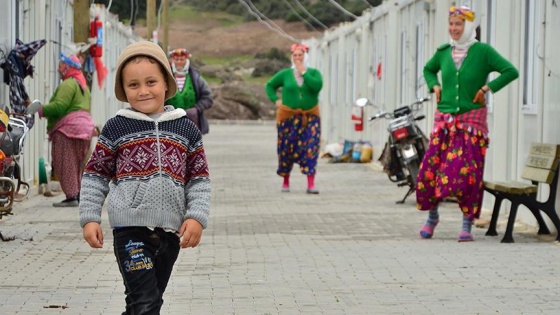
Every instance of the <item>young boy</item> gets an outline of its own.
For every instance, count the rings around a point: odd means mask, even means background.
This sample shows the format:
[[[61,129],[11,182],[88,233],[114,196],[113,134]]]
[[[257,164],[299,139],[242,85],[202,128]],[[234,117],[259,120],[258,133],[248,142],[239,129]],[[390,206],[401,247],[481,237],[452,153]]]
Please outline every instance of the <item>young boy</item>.
[[[177,87],[165,53],[159,46],[147,41],[141,41],[127,46],[119,57],[115,83],[115,95],[118,100],[129,103],[132,108],[122,109],[106,123],[84,172],[80,200],[80,220],[84,238],[92,248],[101,248],[103,244],[103,234],[100,224],[103,203],[108,195],[108,215],[114,238],[114,251],[125,286],[126,314],[159,314],[163,301],[162,297],[167,285],[180,248],[195,247],[199,244],[202,232],[206,227],[209,214],[211,191],[208,168],[200,131],[187,117],[185,111],[164,105],[164,101],[175,95]]]

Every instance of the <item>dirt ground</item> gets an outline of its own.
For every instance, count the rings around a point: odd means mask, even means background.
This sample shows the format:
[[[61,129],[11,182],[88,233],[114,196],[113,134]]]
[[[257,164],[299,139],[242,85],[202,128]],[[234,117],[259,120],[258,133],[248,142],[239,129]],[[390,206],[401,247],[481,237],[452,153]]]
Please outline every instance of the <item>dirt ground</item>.
[[[276,32],[271,30],[259,22],[249,22],[227,28],[219,26],[216,21],[208,21],[205,23],[189,24],[187,20],[184,24],[180,24],[174,23],[169,25],[169,48],[186,47],[195,57],[208,56],[223,57],[243,55],[253,55],[259,52],[266,52],[274,47],[282,50],[289,51],[289,47],[294,41],[280,35]],[[306,29],[304,24],[297,22],[289,23],[279,20],[274,21],[286,33],[297,40],[307,39],[313,37],[320,36],[321,32],[310,31]],[[141,36],[146,36],[146,27],[137,27],[136,32]]]

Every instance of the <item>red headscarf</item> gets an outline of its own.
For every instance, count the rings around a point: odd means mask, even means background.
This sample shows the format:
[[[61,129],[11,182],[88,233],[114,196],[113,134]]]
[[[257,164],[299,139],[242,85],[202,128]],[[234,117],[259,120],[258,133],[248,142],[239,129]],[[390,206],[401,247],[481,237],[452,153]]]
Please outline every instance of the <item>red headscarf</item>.
[[[178,49],[174,49],[170,54],[171,59],[172,58],[182,56],[184,56],[188,58],[190,57],[190,54],[187,49],[183,48],[176,48]]]
[[[65,80],[71,77],[75,79],[80,85],[83,90],[87,88],[86,80],[81,70],[81,63],[79,59],[76,55],[68,55],[61,52],[60,62],[64,64],[65,69],[61,72],[62,79]]]
[[[295,50],[300,49],[305,53],[308,52],[309,49],[308,46],[307,46],[303,44],[292,44],[291,47],[291,52],[293,53]]]

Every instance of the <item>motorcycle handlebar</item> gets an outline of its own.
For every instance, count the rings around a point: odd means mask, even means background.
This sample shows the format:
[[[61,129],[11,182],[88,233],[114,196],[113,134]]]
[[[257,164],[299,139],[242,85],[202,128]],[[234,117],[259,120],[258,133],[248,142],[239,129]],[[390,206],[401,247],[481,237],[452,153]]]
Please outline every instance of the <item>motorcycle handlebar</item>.
[[[11,116],[18,117],[28,118],[32,117],[32,115],[23,113],[10,113]]]
[[[387,112],[381,112],[369,118],[369,121],[372,121],[376,119],[381,118],[392,119],[394,117],[393,113]]]
[[[391,112],[382,112],[370,117],[367,121],[372,121],[380,118],[393,119],[395,115]],[[431,100],[431,98],[429,97],[425,97],[417,100],[410,104],[409,107],[414,111],[418,111],[421,107],[417,106],[427,101]],[[424,118],[424,117],[417,119],[420,120]]]

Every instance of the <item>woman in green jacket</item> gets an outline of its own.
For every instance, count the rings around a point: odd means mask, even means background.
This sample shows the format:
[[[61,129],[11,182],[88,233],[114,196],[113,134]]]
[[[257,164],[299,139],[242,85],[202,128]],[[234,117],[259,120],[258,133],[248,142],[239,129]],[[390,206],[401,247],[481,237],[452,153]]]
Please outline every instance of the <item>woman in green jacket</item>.
[[[431,238],[439,221],[438,204],[447,197],[456,198],[463,216],[462,228],[458,236],[458,242],[472,241],[471,227],[474,219],[479,219],[484,189],[483,178],[485,155],[489,140],[488,135],[486,97],[487,93],[495,93],[517,78],[519,73],[514,66],[489,45],[476,41],[476,28],[475,13],[466,7],[451,7],[449,14],[449,32],[451,39],[450,43],[440,46],[425,66],[423,72],[428,88],[436,95],[437,107],[434,119],[434,127],[431,134],[429,147],[423,159],[418,177],[416,190],[418,210],[429,210],[428,219],[420,231],[421,238]],[[498,77],[488,82],[488,77],[491,72],[501,73]],[[437,77],[441,71],[441,84]]]
[[[322,77],[319,71],[307,66],[307,59],[308,47],[301,44],[295,44],[291,46],[292,60],[292,67],[280,70],[267,82],[265,89],[269,99],[277,104],[277,126],[278,132],[277,149],[279,164],[277,174],[284,178],[282,192],[289,192],[290,188],[289,183],[290,173],[295,163],[299,164],[301,172],[307,176],[308,183],[306,192],[310,194],[318,194],[319,190],[315,186],[316,167],[319,153],[321,129],[318,100],[318,96],[323,84]],[[277,92],[278,88],[282,88],[281,97],[278,97]]]
[[[83,168],[83,164],[89,149],[95,126],[90,114],[91,102],[91,95],[81,70],[81,64],[79,58],[74,55],[68,55],[63,53],[60,57],[58,71],[62,81],[55,91],[48,103],[38,109],[39,117],[47,119],[47,132],[52,145],[52,165],[55,173],[60,183],[61,188],[66,196],[65,200],[53,204],[54,207],[77,207],[79,203],[79,197]]]

